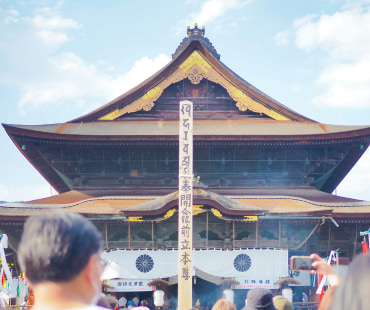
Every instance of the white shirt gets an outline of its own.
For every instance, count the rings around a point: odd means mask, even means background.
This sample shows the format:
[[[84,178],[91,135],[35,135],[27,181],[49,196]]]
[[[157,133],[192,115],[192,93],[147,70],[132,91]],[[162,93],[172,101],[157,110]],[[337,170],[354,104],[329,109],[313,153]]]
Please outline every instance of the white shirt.
[[[286,288],[282,290],[282,296],[286,298],[290,301],[292,302],[293,296],[292,289],[290,288]]]

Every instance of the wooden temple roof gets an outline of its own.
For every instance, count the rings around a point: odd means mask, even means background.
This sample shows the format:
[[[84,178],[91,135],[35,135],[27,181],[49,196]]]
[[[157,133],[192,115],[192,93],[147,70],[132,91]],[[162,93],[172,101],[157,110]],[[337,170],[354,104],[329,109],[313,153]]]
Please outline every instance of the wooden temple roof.
[[[236,138],[239,140],[252,140],[255,138],[266,140],[288,140],[305,137],[312,140],[340,138],[352,138],[370,135],[370,126],[353,126],[327,125],[319,123],[286,121],[258,120],[196,120],[194,123],[194,140],[202,140],[208,137],[222,137],[227,140],[232,140]],[[148,139],[160,140],[162,136],[176,140],[178,139],[179,126],[178,121],[146,121],[144,127],[142,122],[138,121],[123,121],[119,122],[97,122],[83,124],[73,123],[46,125],[4,125],[8,133],[36,138],[76,140],[93,136],[88,140],[101,140],[110,137],[110,140],[138,140],[138,137],[144,137]]]
[[[299,189],[277,189],[271,190],[251,189],[243,194],[225,196],[202,189],[193,189],[195,212],[202,211],[202,206],[208,206],[208,209],[218,216],[225,219],[243,220],[244,217],[253,216],[271,217],[282,216],[287,219],[299,216],[310,218],[323,216],[332,217],[337,220],[350,218],[362,220],[370,217],[370,202],[357,200],[324,193],[313,188],[308,187]],[[178,193],[174,192],[164,196],[114,196],[96,197],[74,190],[66,193],[37,200],[19,203],[0,203],[0,217],[18,220],[23,220],[30,215],[52,209],[64,208],[90,218],[106,220],[119,218],[151,220],[163,220],[175,214],[178,201]]]
[[[195,28],[187,30],[188,37],[183,40],[175,52],[171,61],[159,71],[139,85],[99,108],[83,116],[62,124],[40,125],[29,126],[25,125],[3,125],[10,137],[17,135],[27,138],[42,138],[54,140],[114,141],[123,140],[178,140],[178,120],[173,110],[155,114],[153,110],[167,89],[179,82],[185,80],[196,86],[203,80],[207,80],[224,89],[229,99],[233,101],[234,110],[229,113],[230,107],[216,111],[223,103],[215,97],[209,98],[193,98],[197,100],[203,100],[214,101],[212,110],[206,111],[194,111],[194,117],[200,113],[202,117],[194,120],[194,140],[276,140],[280,141],[289,140],[326,140],[346,138],[361,138],[366,140],[363,147],[366,149],[370,140],[370,126],[345,126],[321,124],[306,117],[294,111],[275,100],[244,80],[220,61],[220,57],[208,39],[204,37],[204,29],[199,29],[195,24]],[[174,99],[175,104],[187,98],[178,97]]]
[[[194,135],[194,140],[211,139],[218,140],[222,139],[229,140],[279,140],[302,139],[311,140],[364,137],[370,140],[370,126],[345,126],[321,124],[306,117],[294,111],[275,100],[244,80],[220,61],[220,57],[208,39],[204,37],[204,29],[198,29],[196,24],[194,29],[188,29],[188,35],[177,49],[171,61],[159,71],[139,85],[99,108],[83,116],[62,124],[40,125],[31,126],[23,125],[3,125],[10,136],[19,135],[24,137],[53,139],[110,141],[115,140],[151,140],[172,139],[177,140],[178,132],[178,120],[175,111],[166,111],[155,115],[153,111],[166,90],[180,81],[189,81],[196,86],[203,80],[207,80],[223,88],[234,105],[234,109],[230,114],[225,106],[218,111],[194,111]],[[217,97],[207,99],[198,97],[193,100],[214,100],[213,109],[218,109],[223,100],[217,101]],[[174,103],[188,98],[176,97]],[[255,114],[254,118],[248,115],[248,111]],[[199,120],[195,116],[202,114]]]
[[[344,162],[342,175],[338,172],[337,179],[341,180],[367,148],[370,142],[370,126],[344,126],[323,124],[310,119],[294,111],[275,100],[244,80],[220,61],[220,57],[209,41],[204,39],[204,34],[193,29],[180,45],[169,63],[159,71],[137,86],[92,112],[65,123],[44,125],[15,125],[3,124],[4,128],[20,150],[46,178],[52,178],[56,172],[45,166],[45,161],[39,153],[35,152],[28,154],[22,150],[22,142],[16,141],[15,136],[37,142],[41,140],[48,143],[76,143],[105,145],[111,143],[159,143],[160,141],[177,143],[178,139],[179,126],[174,109],[162,117],[158,111],[154,111],[166,90],[183,80],[192,85],[198,85],[199,81],[206,80],[221,88],[226,95],[218,101],[216,97],[212,103],[215,110],[197,111],[193,113],[204,113],[199,117],[194,119],[194,143],[210,142],[219,143],[225,141],[236,143],[264,143],[265,145],[282,143],[303,144],[331,144],[357,141],[360,146],[353,147],[352,156]],[[370,202],[366,202],[339,197],[310,188],[244,188],[225,191],[221,189],[216,193],[198,189],[194,199],[194,204],[210,206],[225,216],[236,217],[255,215],[292,215],[296,214],[308,216],[320,215],[340,217],[370,217]],[[0,204],[0,217],[12,217],[21,219],[32,214],[54,208],[67,208],[90,217],[99,216],[120,216],[124,214],[153,215],[164,217],[177,203],[176,194],[147,188],[142,191],[135,190],[135,196],[130,196],[123,188],[115,195],[108,195],[106,190],[99,195],[99,190],[88,192],[69,191],[56,196],[29,202]],[[219,102],[230,103],[217,111]],[[176,97],[172,100],[177,103],[188,98]],[[225,109],[231,106],[230,112]]]
[[[297,121],[312,121],[312,120],[290,109],[262,92],[247,82],[226,66],[203,46],[201,42],[197,40],[192,40],[188,46],[163,68],[152,76],[137,86],[101,107],[85,115],[71,121],[71,122],[84,123],[104,119],[116,119],[116,117],[129,113],[135,112],[142,109],[148,111],[153,107],[155,99],[159,98],[165,88],[174,83],[180,80],[186,79],[195,74],[192,70],[196,67],[197,73],[201,79],[205,78],[223,86],[227,89],[229,93],[237,103],[240,109],[245,111],[248,109],[261,113],[265,113],[275,118],[289,119]]]

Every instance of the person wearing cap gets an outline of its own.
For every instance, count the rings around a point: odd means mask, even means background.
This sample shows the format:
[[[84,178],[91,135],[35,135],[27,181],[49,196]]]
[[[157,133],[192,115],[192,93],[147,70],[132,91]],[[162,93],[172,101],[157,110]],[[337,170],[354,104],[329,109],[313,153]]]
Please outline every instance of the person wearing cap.
[[[224,298],[221,298],[215,303],[211,310],[236,310],[236,308],[234,304],[230,301]]]
[[[127,309],[126,307],[127,301],[128,300],[124,297],[121,297],[118,301],[118,309],[121,310]]]
[[[136,295],[132,300],[134,303],[134,307],[137,307],[139,304],[139,299]]]
[[[291,301],[284,297],[280,295],[276,295],[278,296],[273,297],[273,303],[274,305],[277,310],[292,310],[294,309],[293,304]]]
[[[243,310],[277,310],[274,305],[273,302],[273,295],[271,291],[271,290],[263,288],[256,288],[251,290],[247,293],[246,307],[243,308]]]

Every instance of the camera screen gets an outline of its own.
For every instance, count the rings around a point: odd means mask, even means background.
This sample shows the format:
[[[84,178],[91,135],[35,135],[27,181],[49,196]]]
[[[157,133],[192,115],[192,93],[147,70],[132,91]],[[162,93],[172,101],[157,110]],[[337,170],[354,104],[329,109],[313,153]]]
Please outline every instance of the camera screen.
[[[312,259],[309,257],[294,257],[294,255],[291,259],[291,269],[296,270],[311,270],[312,268]]]

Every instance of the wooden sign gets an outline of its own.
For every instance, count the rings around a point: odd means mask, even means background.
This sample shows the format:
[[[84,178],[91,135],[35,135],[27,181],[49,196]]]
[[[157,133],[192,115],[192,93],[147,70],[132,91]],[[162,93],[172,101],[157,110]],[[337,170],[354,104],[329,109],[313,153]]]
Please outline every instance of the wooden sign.
[[[193,229],[193,212],[192,208],[193,198],[193,124],[193,103],[189,101],[180,101],[179,159],[179,180],[178,223],[178,306],[178,310],[187,310],[192,309],[192,269],[193,264],[192,251]]]

